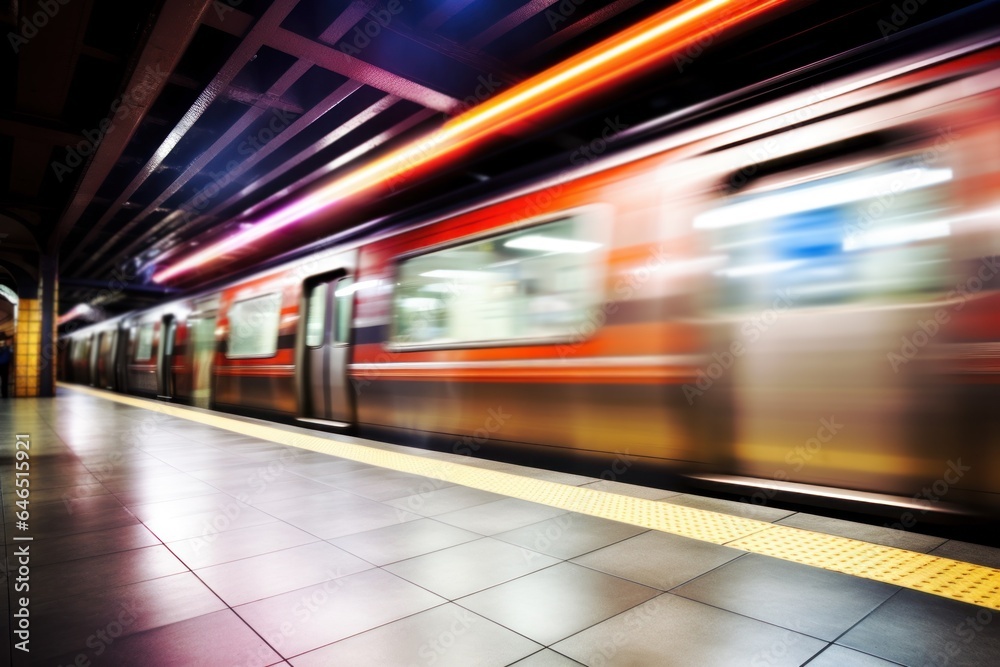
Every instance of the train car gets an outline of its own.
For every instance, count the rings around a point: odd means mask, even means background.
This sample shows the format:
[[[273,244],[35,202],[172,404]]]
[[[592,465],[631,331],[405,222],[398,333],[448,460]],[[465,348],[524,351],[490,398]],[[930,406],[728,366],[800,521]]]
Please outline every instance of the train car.
[[[996,316],[1000,245],[1000,50],[994,42],[959,45],[889,64],[638,145],[457,212],[303,258],[190,299],[128,316],[127,385],[119,390],[353,432],[446,444],[455,452],[488,454],[512,448],[565,455],[664,463],[700,480],[826,494],[841,488],[912,497],[933,487],[936,500],[995,508],[1000,498],[1000,433],[991,417],[1000,381],[1000,322]],[[112,371],[87,357],[105,343],[90,328],[72,334],[72,381],[102,384]]]

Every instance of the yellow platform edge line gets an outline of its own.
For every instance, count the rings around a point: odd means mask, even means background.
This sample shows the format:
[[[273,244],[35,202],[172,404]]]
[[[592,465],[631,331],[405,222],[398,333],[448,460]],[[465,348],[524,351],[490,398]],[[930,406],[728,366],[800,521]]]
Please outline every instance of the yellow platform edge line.
[[[709,511],[516,475],[463,464],[340,441],[323,436],[289,432],[280,428],[246,422],[221,414],[59,382],[58,387],[288,446],[452,483],[544,505],[712,543],[923,592],[1000,611],[1000,570],[993,568],[877,544]]]

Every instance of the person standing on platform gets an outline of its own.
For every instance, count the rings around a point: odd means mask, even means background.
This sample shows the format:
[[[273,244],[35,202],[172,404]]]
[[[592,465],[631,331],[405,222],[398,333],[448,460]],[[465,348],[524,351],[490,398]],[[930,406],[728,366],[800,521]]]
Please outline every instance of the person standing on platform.
[[[8,377],[10,365],[12,361],[13,355],[9,340],[4,337],[0,342],[0,396],[5,400],[8,396]]]

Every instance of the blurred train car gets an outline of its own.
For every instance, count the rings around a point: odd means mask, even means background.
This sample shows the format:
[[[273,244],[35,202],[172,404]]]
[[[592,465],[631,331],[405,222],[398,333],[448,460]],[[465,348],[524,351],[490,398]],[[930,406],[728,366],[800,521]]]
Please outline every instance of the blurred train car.
[[[1000,423],[994,416],[1000,385],[1000,52],[995,42],[963,45],[889,64],[649,142],[462,211],[294,261],[213,291],[70,333],[63,378],[72,382],[334,429],[442,440],[461,453],[498,451],[506,447],[665,463],[702,480],[747,483],[826,495],[849,489],[996,509],[1000,499]]]

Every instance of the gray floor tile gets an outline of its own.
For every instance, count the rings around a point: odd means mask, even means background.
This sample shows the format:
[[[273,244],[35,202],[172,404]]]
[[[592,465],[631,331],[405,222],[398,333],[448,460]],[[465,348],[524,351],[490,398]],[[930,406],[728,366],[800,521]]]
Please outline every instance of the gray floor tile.
[[[692,539],[654,531],[650,531],[573,559],[575,563],[661,590],[669,590],[742,555],[742,551]]]
[[[946,665],[950,667],[978,667],[997,664],[1000,659],[1000,623],[996,623],[997,612],[929,594],[908,590],[902,590],[843,636],[835,643],[906,665]]]
[[[581,663],[579,663],[550,649],[545,649],[513,664],[509,667],[580,667]]]
[[[197,570],[195,574],[230,606],[236,606],[324,582],[372,568],[371,564],[323,541],[309,544],[242,559]]]
[[[675,594],[828,641],[834,640],[871,612],[900,589],[890,585],[756,554],[747,554],[671,591]],[[815,600],[823,600],[822,605],[817,605]]]
[[[431,665],[438,667],[504,667],[524,656],[541,649],[539,645],[505,628],[454,604],[445,604],[290,659],[294,667],[327,667],[331,665]]]
[[[228,609],[121,637],[115,638],[116,627],[104,628],[108,642],[97,636],[91,643],[61,656],[32,664],[48,667],[78,664],[88,664],[98,667],[105,665],[141,665],[145,667],[217,667],[221,665],[238,665],[242,667],[264,667],[280,662],[280,656],[231,610]]]
[[[474,540],[481,539],[480,535],[429,519],[423,518],[417,520],[333,539],[331,543],[372,563],[380,566],[422,555]]]
[[[131,525],[138,524],[139,520],[124,507],[75,513],[71,515],[61,511],[53,513],[38,514],[32,513],[28,533],[35,539],[41,539],[104,530]],[[15,532],[8,530],[7,539],[9,543]]]
[[[70,515],[105,510],[114,510],[125,506],[114,496],[107,493],[100,495],[93,495],[81,498],[69,498],[44,502],[39,501],[32,494],[31,501],[32,515],[39,516],[46,516],[62,514]]]
[[[140,523],[109,529],[49,538],[44,540],[35,540],[31,560],[33,568],[45,565],[145,547],[159,545],[160,541]],[[16,547],[8,545],[8,551]]]
[[[201,495],[205,495],[218,493],[219,489],[185,474],[183,481],[180,477],[167,479],[159,478],[155,483],[147,484],[141,481],[131,481],[112,490],[121,501],[128,506],[153,503]]]
[[[245,528],[215,533],[179,541],[172,542],[167,545],[190,569],[198,569],[319,541],[317,537],[283,522],[277,521]]]
[[[235,611],[285,658],[292,657],[439,605],[445,602],[442,598],[382,570],[374,569],[237,607]]]
[[[291,516],[284,519],[290,524],[324,539],[331,539],[420,519],[419,515],[413,514],[372,501],[357,498],[358,502],[326,513],[313,513]]]
[[[348,472],[372,469],[372,466],[359,462],[328,457],[329,460],[302,462],[293,461],[287,464],[288,469],[297,474],[310,479],[341,474]]]
[[[618,522],[582,514],[571,512],[541,522],[503,533],[493,535],[494,538],[562,559],[569,559],[610,545],[645,532],[647,529]]]
[[[234,502],[230,506],[225,506],[219,511],[205,512],[171,518],[155,519],[144,523],[162,542],[172,542],[197,537],[204,538],[222,532],[277,521],[274,517],[254,508]]]
[[[385,566],[385,569],[448,599],[456,599],[558,563],[557,559],[489,538],[484,538]]]
[[[567,513],[562,509],[512,498],[505,499],[442,514],[436,516],[437,520],[484,535],[492,535],[505,532]]]
[[[794,512],[755,504],[688,494],[681,494],[669,498],[664,501],[668,503],[762,521],[773,522],[794,514]]]
[[[835,645],[831,645],[808,663],[808,667],[897,667],[898,663],[887,661],[868,654]]]
[[[57,487],[46,489],[31,489],[30,498],[31,502],[45,503],[56,501],[73,500],[111,493],[103,484],[93,484]],[[3,495],[3,501],[5,505],[11,506],[19,499],[15,492],[5,493]],[[9,488],[5,483],[5,491]]]
[[[586,665],[600,665],[608,667],[629,667],[652,665],[659,667],[732,667],[736,665],[782,667],[798,667],[827,645],[818,640],[706,605],[674,596],[667,593],[555,644],[551,648]]]
[[[933,555],[985,566],[1000,569],[1000,549],[954,540],[950,540],[929,552]]]
[[[433,516],[495,501],[505,499],[501,495],[458,485],[437,490],[433,490],[390,500],[385,503],[424,516]]]
[[[33,658],[51,657],[73,651],[86,644],[89,637],[117,620],[134,619],[125,623],[122,636],[182,621],[223,609],[226,605],[191,573],[184,573],[117,587],[106,588],[83,595],[31,606],[33,620],[32,649]]]
[[[617,481],[607,480],[601,480],[583,485],[580,487],[589,489],[633,497],[642,498],[652,500],[658,500],[679,495],[678,492],[649,487],[628,484]]]
[[[144,522],[162,519],[168,519],[209,512],[219,512],[232,511],[231,505],[241,505],[230,494],[216,492],[216,493],[189,497],[154,503],[129,506],[129,510]]]
[[[33,569],[32,592],[32,602],[40,603],[93,591],[186,572],[187,568],[164,546],[157,545],[127,551],[123,551],[70,561],[41,566]]]
[[[460,599],[458,604],[544,645],[549,645],[609,618],[659,595],[660,591],[569,563],[562,563]]]
[[[805,529],[898,548],[926,553],[946,542],[945,539],[878,526],[874,526],[803,513],[799,513],[779,520],[776,523]]]
[[[454,486],[449,483],[429,478],[410,479],[404,478],[378,481],[353,487],[350,489],[351,493],[373,500],[384,501],[426,493]]]
[[[244,480],[238,483],[215,483],[218,487],[238,498],[242,501],[257,506],[268,502],[289,499],[295,499],[305,496],[327,493],[331,490],[329,486],[290,473],[283,478],[266,482],[254,480],[248,483]]]
[[[313,516],[346,509],[350,509],[354,506],[361,506],[370,504],[372,502],[344,491],[338,490],[332,490],[328,488],[324,493],[288,499],[270,501],[258,503],[256,507],[261,510],[281,519],[298,518],[304,516]]]

